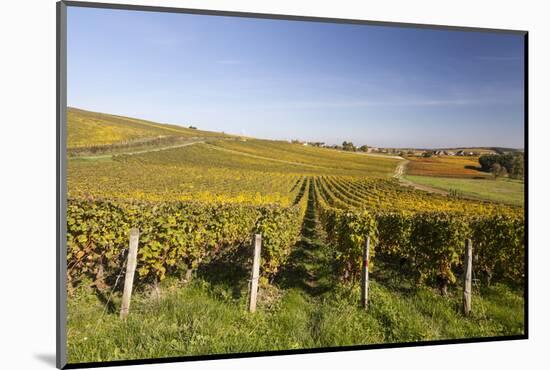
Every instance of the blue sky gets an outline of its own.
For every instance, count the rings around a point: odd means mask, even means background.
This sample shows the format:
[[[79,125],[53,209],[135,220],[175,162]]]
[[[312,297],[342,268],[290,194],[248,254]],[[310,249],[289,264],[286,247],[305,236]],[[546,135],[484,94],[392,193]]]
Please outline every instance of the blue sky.
[[[505,146],[523,148],[523,74],[523,37],[519,35],[257,19],[68,7],[68,105],[80,108],[153,120],[159,122],[198,126],[202,129],[275,139],[300,139],[335,144],[345,140],[374,146],[397,147]]]

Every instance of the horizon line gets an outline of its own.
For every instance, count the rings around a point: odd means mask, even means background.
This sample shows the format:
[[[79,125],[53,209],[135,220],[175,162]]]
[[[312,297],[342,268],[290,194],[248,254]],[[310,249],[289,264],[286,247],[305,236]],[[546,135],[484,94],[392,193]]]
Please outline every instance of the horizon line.
[[[524,147],[517,147],[497,145],[472,145],[464,146],[460,145],[440,147],[435,146],[433,147],[423,146],[419,147],[409,146],[384,146],[364,144],[354,144],[354,146],[359,147],[363,145],[384,149],[396,149],[403,150],[407,149],[426,150],[440,150],[463,149],[503,149],[524,150]],[[280,141],[290,142],[293,140],[297,140],[302,143],[313,143],[322,142],[326,146],[341,145],[341,143],[335,144],[328,144],[322,141],[310,140],[299,138],[286,139],[251,136],[239,133],[234,133],[223,130],[221,131],[217,131],[205,130],[198,127],[197,124],[189,124],[189,126],[195,126],[199,131],[203,131],[226,134],[234,136],[259,140]],[[156,124],[163,125],[174,125],[185,129],[189,127],[179,123],[160,122],[149,119],[124,115],[123,114],[102,112],[94,110],[67,105],[67,109],[74,109],[88,112],[121,117],[146,121]],[[351,140],[343,140],[346,141],[351,142]]]

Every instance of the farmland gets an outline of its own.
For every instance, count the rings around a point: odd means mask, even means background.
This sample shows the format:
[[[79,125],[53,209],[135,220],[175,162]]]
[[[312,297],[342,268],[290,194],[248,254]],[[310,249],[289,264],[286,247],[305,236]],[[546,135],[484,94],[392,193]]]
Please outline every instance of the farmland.
[[[407,175],[406,178],[416,183],[426,185],[448,191],[456,191],[459,195],[472,198],[485,199],[508,204],[519,205],[524,205],[524,185],[523,181],[510,179],[487,179],[483,180],[463,178],[451,178],[423,176],[413,176]]]
[[[486,200],[507,204],[518,205],[523,205],[524,199],[524,185],[523,180],[507,178],[501,178],[497,181],[491,173],[481,171],[479,160],[479,156],[434,156],[426,158],[418,157],[407,157],[408,161],[405,166],[404,182],[416,185],[420,188],[431,189],[439,193],[444,192],[467,198]]]
[[[444,157],[433,156],[428,158],[418,157],[408,157],[410,161],[407,166],[407,172],[409,175],[422,176],[433,176],[459,178],[472,178],[481,179],[490,177],[490,175],[479,170],[479,163],[476,157],[442,156]]]
[[[260,140],[72,109],[69,113],[68,207],[67,218],[69,318],[69,358],[75,362],[306,348],[523,334],[524,232],[522,204],[442,196],[403,186],[393,176],[402,159],[351,153],[272,140]],[[117,319],[121,293],[116,278],[126,258],[129,228],[140,228],[140,239],[135,296],[127,322]],[[470,317],[460,312],[462,257],[465,238],[472,238],[476,249],[474,309]],[[468,179],[477,176],[471,159],[410,161],[408,170],[418,174],[447,173]],[[254,232],[263,235],[258,312],[245,313],[250,269],[250,237]],[[358,307],[362,251],[367,235],[372,241],[371,296],[369,312]]]

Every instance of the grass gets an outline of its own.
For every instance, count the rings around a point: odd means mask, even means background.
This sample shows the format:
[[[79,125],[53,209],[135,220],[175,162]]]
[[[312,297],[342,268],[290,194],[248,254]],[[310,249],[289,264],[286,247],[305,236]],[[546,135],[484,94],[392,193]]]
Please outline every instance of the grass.
[[[357,287],[339,286],[315,298],[299,288],[291,288],[280,291],[280,298],[270,301],[260,299],[258,311],[253,314],[246,312],[246,293],[235,299],[232,287],[212,284],[201,278],[188,285],[183,285],[174,280],[161,283],[162,297],[157,298],[143,292],[134,295],[128,321],[120,321],[117,310],[109,311],[102,317],[103,303],[89,289],[81,288],[68,302],[68,350],[70,363],[98,361],[151,358],[228,353],[234,353],[341,346],[510,335],[523,334],[523,301],[521,293],[501,285],[485,289],[482,295],[474,295],[473,303],[474,311],[470,317],[465,317],[460,313],[461,301],[457,290],[447,297],[442,297],[428,288],[419,288],[405,293],[393,290],[373,280],[370,287],[370,310],[366,312],[358,307],[359,291]],[[118,295],[114,306],[119,307]]]
[[[425,176],[467,178],[484,178],[490,176],[486,173],[479,171],[478,157],[444,156],[441,157],[433,156],[428,158],[418,157],[407,157],[410,161],[407,165],[407,173],[411,175]]]
[[[523,206],[524,202],[524,185],[523,181],[510,179],[463,179],[407,175],[405,178],[415,183],[445,190],[455,190],[464,196],[514,205],[518,205]]]

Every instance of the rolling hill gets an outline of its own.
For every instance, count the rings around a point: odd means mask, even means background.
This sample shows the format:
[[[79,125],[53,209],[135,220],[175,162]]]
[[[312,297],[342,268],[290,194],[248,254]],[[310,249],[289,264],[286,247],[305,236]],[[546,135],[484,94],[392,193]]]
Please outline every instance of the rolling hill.
[[[74,152],[83,152],[87,149],[92,152],[111,149],[120,149],[126,147],[137,147],[149,144],[158,145],[168,145],[179,141],[197,138],[232,137],[226,134],[193,129],[174,125],[164,124],[133,118],[102,113],[93,112],[75,108],[69,107],[67,111],[68,134],[67,141],[68,150]]]

